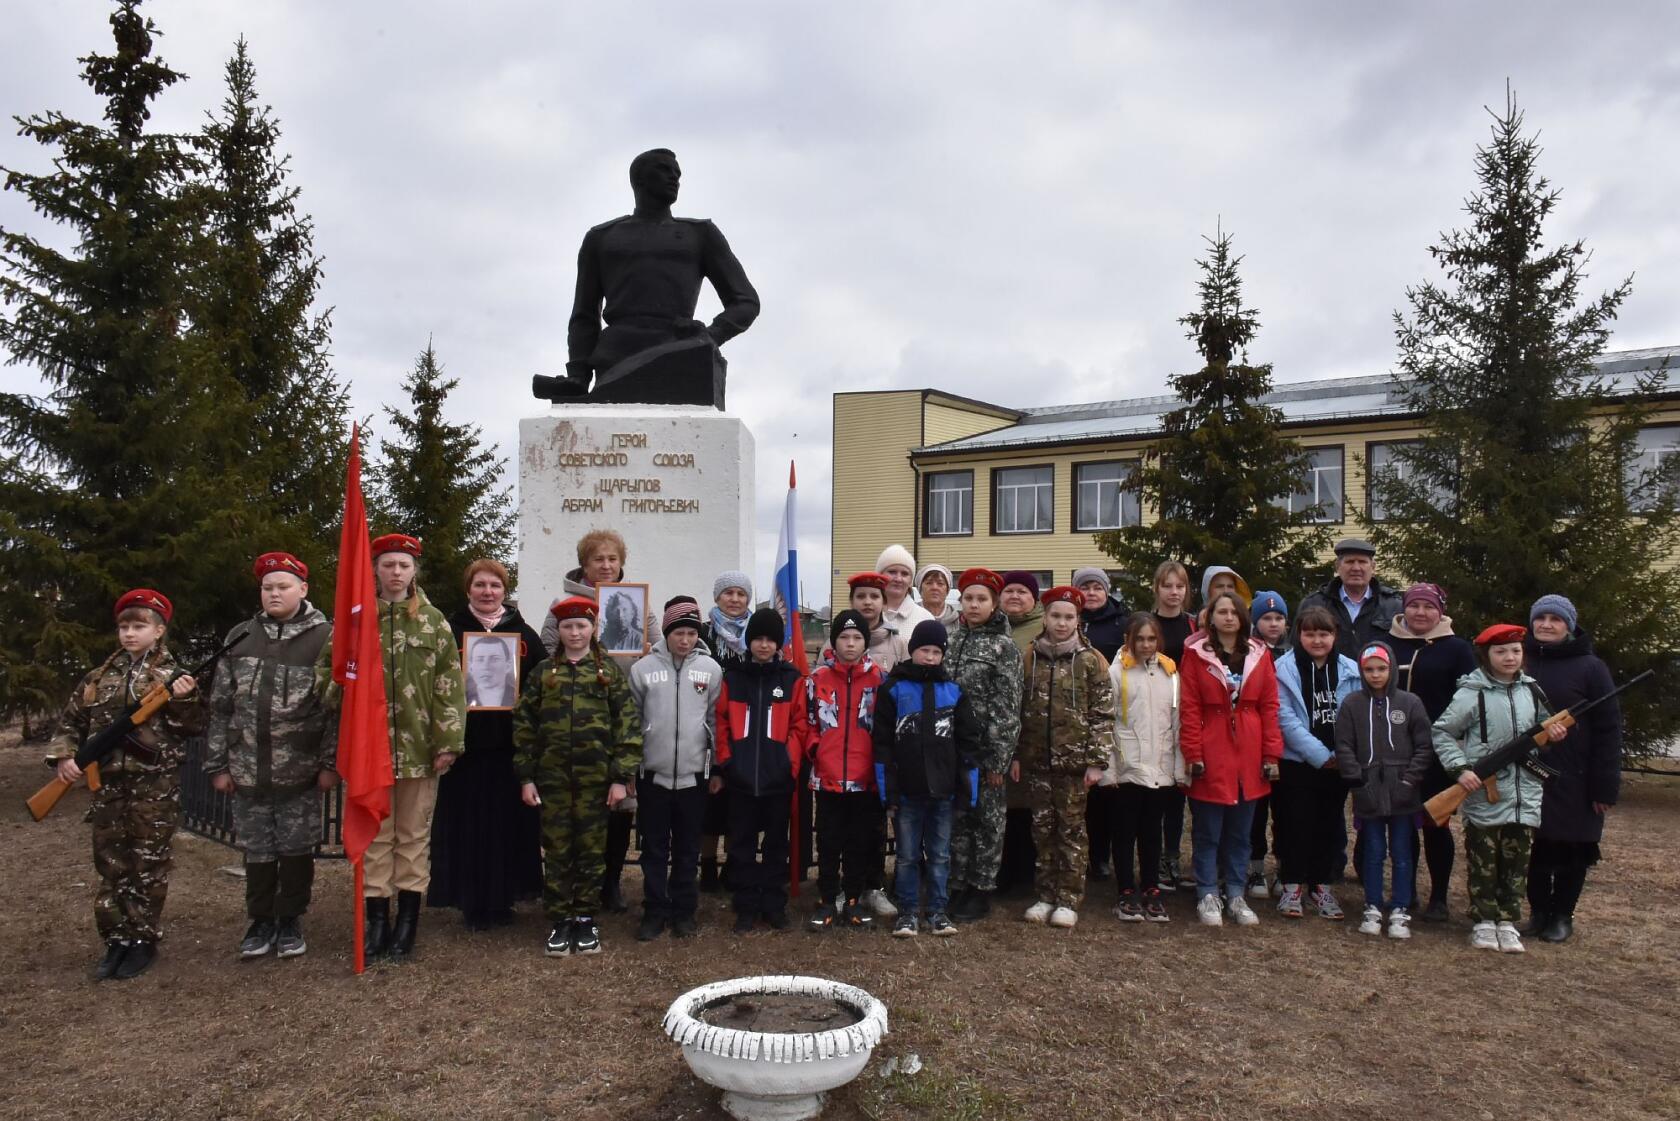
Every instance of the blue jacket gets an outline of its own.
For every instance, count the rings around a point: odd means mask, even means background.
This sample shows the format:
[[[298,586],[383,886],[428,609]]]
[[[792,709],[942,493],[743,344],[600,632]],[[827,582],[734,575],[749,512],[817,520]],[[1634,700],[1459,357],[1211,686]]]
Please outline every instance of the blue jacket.
[[[1283,758],[1317,768],[1322,767],[1335,755],[1333,749],[1320,741],[1311,731],[1310,714],[1303,693],[1303,687],[1295,654],[1293,649],[1275,661],[1279,700],[1279,722],[1284,743]],[[1360,672],[1356,663],[1345,655],[1336,654],[1336,707],[1338,712],[1345,699],[1361,688]]]
[[[901,795],[940,798],[958,797],[964,806],[972,802],[974,760],[979,750],[980,728],[973,716],[968,698],[942,666],[926,666],[900,662],[877,697],[872,730],[877,767],[886,801],[896,805]]]

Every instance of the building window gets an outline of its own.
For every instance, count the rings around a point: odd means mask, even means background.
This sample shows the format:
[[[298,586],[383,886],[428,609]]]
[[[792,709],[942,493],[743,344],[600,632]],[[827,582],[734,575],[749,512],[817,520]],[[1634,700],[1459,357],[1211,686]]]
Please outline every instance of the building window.
[[[1366,490],[1368,515],[1374,521],[1389,521],[1392,515],[1377,492],[1379,479],[1405,480],[1415,477],[1417,467],[1403,458],[1404,449],[1420,446],[1422,441],[1395,441],[1391,442],[1372,442],[1367,445],[1367,481]],[[1447,487],[1435,486],[1431,488],[1432,503],[1440,509],[1448,509],[1452,500],[1452,493]]]
[[[925,535],[930,536],[947,536],[970,535],[973,531],[973,471],[930,472],[926,477],[925,514]]]
[[[1630,507],[1637,512],[1652,512],[1660,505],[1672,505],[1677,499],[1680,479],[1680,424],[1643,427],[1637,435],[1626,473],[1625,487]]]
[[[1076,464],[1074,470],[1074,528],[1076,532],[1093,532],[1141,525],[1141,505],[1138,493],[1124,488],[1136,469],[1136,463],[1127,461]]]
[[[1343,448],[1339,446],[1323,446],[1304,449],[1309,457],[1308,469],[1299,490],[1281,503],[1291,514],[1307,511],[1313,512],[1311,520],[1320,523],[1340,523],[1343,519]]]
[[[1018,534],[1049,533],[1053,531],[1053,469],[1049,466],[993,469],[993,532],[997,534]]]

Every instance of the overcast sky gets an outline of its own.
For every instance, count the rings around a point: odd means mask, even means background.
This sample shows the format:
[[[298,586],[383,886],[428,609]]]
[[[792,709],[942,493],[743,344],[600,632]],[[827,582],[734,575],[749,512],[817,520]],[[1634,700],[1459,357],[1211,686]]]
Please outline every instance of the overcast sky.
[[[503,3],[151,0],[163,58],[192,77],[155,107],[159,128],[194,128],[222,96],[222,68],[239,34],[248,38],[262,96],[276,113],[326,269],[323,302],[334,307],[334,362],[363,414],[392,401],[428,336],[461,388],[453,409],[514,458],[518,419],[544,408],[528,394],[531,373],[562,371],[577,244],[587,227],[628,211],[627,161],[650,146],[675,148],[685,173],[678,213],[716,220],[762,295],[763,315],[729,346],[729,401],[758,439],[758,578],[771,567],[787,460],[799,463],[804,584],[819,602],[827,581],[832,391],[933,386],[1015,407],[1152,394],[1196,360],[1175,319],[1194,306],[1195,258],[1218,221],[1235,234],[1248,295],[1264,324],[1250,357],[1273,363],[1278,381],[1385,372],[1395,361],[1391,316],[1409,284],[1436,277],[1425,248],[1461,219],[1474,155],[1509,80],[1546,149],[1541,168],[1565,194],[1548,241],[1583,238],[1594,251],[1591,292],[1635,275],[1614,348],[1680,343],[1680,144],[1680,6],[1667,3],[1194,4],[1040,3]],[[98,118],[99,104],[78,78],[76,56],[110,48],[106,3],[0,0],[6,44],[0,111]],[[43,171],[49,153],[4,130],[0,166]],[[0,194],[0,227],[41,230],[19,194]],[[0,371],[0,388],[33,389],[35,375],[16,366]]]

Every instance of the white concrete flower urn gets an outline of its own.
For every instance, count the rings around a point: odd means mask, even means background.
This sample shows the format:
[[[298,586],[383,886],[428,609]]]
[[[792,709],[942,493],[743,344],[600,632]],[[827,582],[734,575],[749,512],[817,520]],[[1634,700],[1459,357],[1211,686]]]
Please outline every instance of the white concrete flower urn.
[[[665,1033],[682,1047],[684,1056],[697,1078],[724,1091],[723,1109],[740,1121],[802,1121],[820,1114],[826,1092],[847,1084],[863,1070],[873,1049],[888,1031],[886,1007],[864,989],[823,978],[787,975],[745,977],[707,984],[686,992],[671,1004],[662,1022]],[[754,994],[790,994],[830,999],[852,1009],[862,1018],[849,1027],[811,1033],[765,1033],[713,1026],[699,1018],[702,1012],[733,997]]]

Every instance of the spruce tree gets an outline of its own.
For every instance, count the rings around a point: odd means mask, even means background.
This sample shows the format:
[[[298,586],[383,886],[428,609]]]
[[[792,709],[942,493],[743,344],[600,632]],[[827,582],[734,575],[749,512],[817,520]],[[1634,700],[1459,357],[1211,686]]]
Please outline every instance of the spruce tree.
[[[1490,141],[1475,154],[1476,192],[1466,201],[1467,227],[1445,233],[1430,251],[1446,280],[1407,289],[1408,313],[1395,312],[1399,394],[1429,436],[1394,448],[1394,468],[1375,472],[1367,485],[1385,520],[1362,519],[1387,565],[1446,587],[1457,630],[1470,634],[1496,620],[1526,624],[1529,605],[1546,592],[1568,596],[1618,679],[1670,656],[1680,643],[1680,618],[1671,607],[1680,591],[1680,571],[1670,567],[1680,543],[1673,469],[1637,464],[1636,440],[1668,378],[1665,368],[1636,376],[1631,400],[1616,394],[1595,366],[1632,281],[1591,298],[1582,293],[1590,255],[1581,240],[1546,249],[1542,231],[1560,196],[1537,170],[1541,149],[1509,94],[1503,113],[1494,113]],[[1624,698],[1634,750],[1673,735],[1680,721],[1655,687]]]
[[[479,426],[451,424],[444,418],[444,404],[459,380],[445,377],[430,340],[404,384],[409,408],[384,407],[396,438],[380,440],[381,460],[373,472],[372,532],[403,532],[421,539],[423,549],[421,583],[434,604],[448,616],[466,603],[460,580],[467,564],[478,557],[491,557],[511,566],[515,545],[515,514],[511,501],[511,487],[501,484],[506,465],[496,446],[482,447]]]
[[[1210,564],[1231,565],[1254,587],[1277,588],[1292,596],[1304,591],[1328,546],[1328,530],[1315,522],[1316,509],[1289,511],[1286,503],[1308,471],[1309,459],[1298,443],[1279,432],[1283,414],[1259,401],[1272,387],[1271,365],[1248,365],[1247,349],[1260,327],[1258,311],[1243,305],[1239,258],[1231,255],[1232,236],[1221,232],[1207,240],[1210,255],[1198,261],[1200,309],[1179,319],[1206,364],[1200,370],[1169,379],[1183,404],[1164,415],[1162,437],[1148,448],[1127,486],[1141,498],[1146,524],[1096,534],[1096,542],[1128,575],[1124,590],[1132,603],[1151,603],[1150,580],[1157,563],[1173,558],[1187,564],[1196,580]]]
[[[147,131],[151,103],[184,76],[153,55],[156,28],[127,0],[110,17],[116,49],[82,57],[82,77],[104,102],[103,124],[80,123],[57,111],[17,118],[21,134],[52,151],[53,170],[43,175],[5,168],[5,187],[18,192],[39,214],[69,229],[69,250],[9,229],[0,230],[0,342],[11,362],[32,367],[46,383],[45,394],[0,393],[0,609],[8,620],[0,635],[6,665],[31,666],[66,681],[105,655],[112,646],[111,603],[129,585],[158,586],[179,605],[172,636],[204,631],[210,623],[200,580],[205,519],[238,515],[217,501],[204,460],[205,442],[221,439],[216,419],[225,384],[198,366],[185,334],[190,304],[186,281],[201,213],[188,185],[200,167],[193,138]],[[40,672],[20,687],[15,676],[0,698],[7,714],[40,707]]]

